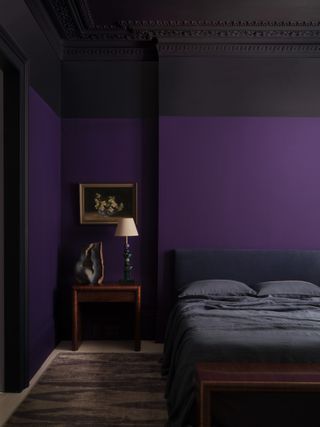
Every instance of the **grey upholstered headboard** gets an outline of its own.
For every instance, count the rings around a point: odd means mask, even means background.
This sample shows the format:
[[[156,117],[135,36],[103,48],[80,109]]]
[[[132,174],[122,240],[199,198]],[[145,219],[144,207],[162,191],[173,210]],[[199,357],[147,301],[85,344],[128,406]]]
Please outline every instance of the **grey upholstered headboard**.
[[[186,284],[195,280],[214,279],[229,279],[242,281],[250,285],[261,281],[276,280],[301,280],[310,281],[320,286],[320,251],[295,251],[291,250],[285,251],[281,250],[277,251],[239,250],[213,250],[203,249],[189,250],[179,249],[174,251],[175,283],[176,290],[180,289]]]

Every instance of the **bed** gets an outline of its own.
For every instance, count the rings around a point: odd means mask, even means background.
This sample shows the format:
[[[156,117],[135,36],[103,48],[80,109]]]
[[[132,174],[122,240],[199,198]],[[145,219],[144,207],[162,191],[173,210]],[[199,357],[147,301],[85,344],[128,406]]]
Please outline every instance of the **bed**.
[[[166,394],[170,427],[183,427],[195,424],[195,367],[197,362],[233,362],[320,363],[320,251],[225,251],[203,250],[175,250],[174,255],[175,275],[174,279],[177,301],[170,315],[166,334],[162,369],[167,378]],[[217,425],[223,425],[223,418],[217,421]]]

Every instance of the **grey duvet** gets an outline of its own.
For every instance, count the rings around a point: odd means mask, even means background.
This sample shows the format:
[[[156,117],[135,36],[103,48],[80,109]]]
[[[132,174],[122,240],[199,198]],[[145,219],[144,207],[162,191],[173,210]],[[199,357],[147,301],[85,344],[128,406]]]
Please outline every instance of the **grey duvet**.
[[[166,394],[169,416],[169,427],[184,427],[193,423],[195,402],[194,379],[195,364],[199,361],[262,362],[320,362],[320,297],[278,297],[274,296],[258,297],[254,296],[216,297],[203,296],[203,298],[187,297],[179,300],[171,313],[167,328],[165,343],[163,363],[163,374],[167,376]]]

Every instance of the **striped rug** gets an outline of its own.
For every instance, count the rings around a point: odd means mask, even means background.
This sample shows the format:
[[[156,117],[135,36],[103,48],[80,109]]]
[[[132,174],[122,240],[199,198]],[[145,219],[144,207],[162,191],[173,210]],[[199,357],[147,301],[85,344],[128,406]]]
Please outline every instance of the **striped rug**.
[[[167,418],[166,407],[164,396],[165,382],[160,373],[160,355],[147,353],[59,353],[44,373],[30,393],[7,422],[6,426],[43,426],[65,427],[74,426],[107,426],[111,427],[120,426],[128,427],[133,426],[165,426]]]

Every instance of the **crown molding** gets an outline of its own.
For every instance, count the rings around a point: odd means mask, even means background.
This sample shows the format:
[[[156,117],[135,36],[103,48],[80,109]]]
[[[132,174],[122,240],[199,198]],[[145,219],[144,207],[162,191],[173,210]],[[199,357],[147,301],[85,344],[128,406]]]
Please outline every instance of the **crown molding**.
[[[90,61],[101,60],[105,61],[132,60],[138,61],[157,60],[157,52],[155,48],[151,46],[149,47],[111,46],[95,45],[91,46],[85,45],[78,45],[68,44],[64,46],[62,59],[65,61],[79,61],[83,60]]]
[[[211,57],[228,56],[255,57],[259,56],[268,57],[299,57],[320,58],[320,44],[306,44],[252,43],[188,43],[170,42],[168,43],[159,43],[155,46],[143,47],[116,47],[99,45],[95,46],[72,45],[68,45],[64,47],[62,59],[66,61],[97,60],[126,60],[149,61],[154,61],[161,57]]]
[[[95,25],[93,17],[89,6],[87,0],[78,0],[78,2],[82,17],[83,17],[84,21],[86,24],[88,29],[94,29]]]
[[[96,27],[92,33],[97,37],[97,35],[106,39],[114,37],[115,31],[119,38],[123,38],[134,41],[148,41],[156,39],[160,42],[165,41],[182,41],[186,42],[201,41],[214,43],[221,40],[232,43],[239,42],[254,42],[258,43],[269,40],[282,41],[287,43],[291,41],[294,43],[299,42],[303,43],[316,41],[320,43],[320,22],[316,21],[305,22],[297,21],[185,21],[166,21],[153,20],[149,21],[120,21],[113,25]],[[86,35],[90,38],[90,34]]]
[[[119,39],[135,41],[168,38],[182,38],[186,40],[190,38],[205,38],[209,37],[236,38],[242,37],[253,38],[269,37],[284,38],[320,38],[320,20],[305,21],[287,20],[175,20],[122,20],[106,25],[96,25],[87,0],[42,0],[50,15],[55,17],[61,28],[63,39],[68,40],[84,39],[103,40],[110,40]],[[35,0],[27,0],[31,3],[35,3]]]
[[[251,43],[253,44],[245,43],[243,44],[219,43],[160,43],[157,47],[159,57],[177,57],[181,56],[192,57],[203,57],[226,56],[256,57],[258,56],[271,57],[320,57],[320,44],[287,44],[267,43],[263,44]]]
[[[150,40],[157,38],[160,42],[162,39],[181,40],[189,41],[187,40],[202,39],[215,41],[223,39],[228,42],[241,41],[243,40],[259,42],[265,39],[286,40],[286,41],[290,40],[294,41],[298,40],[302,42],[308,40],[316,40],[320,41],[320,29],[288,29],[270,28],[266,29],[256,28],[238,28],[227,27],[223,28],[203,28],[199,29],[187,28],[172,28],[164,29],[160,28],[151,30],[151,29],[146,32],[139,31],[133,34],[135,38],[143,40],[145,39]]]
[[[290,20],[123,20],[118,23],[124,27],[131,28],[138,27],[142,28],[161,27],[163,28],[168,27],[298,27],[320,27],[320,20],[310,21],[302,20],[304,21]]]
[[[161,56],[180,56],[253,55],[318,57],[320,42],[320,20],[305,21],[287,20],[160,20],[123,20],[106,25],[96,25],[87,0],[43,0],[41,4],[42,9],[37,18],[39,24],[59,53],[60,58],[64,60],[106,60],[119,59],[154,60],[157,54]],[[25,0],[33,12],[40,8],[38,0]],[[53,24],[48,26],[49,16],[57,28],[61,39],[57,42],[57,31],[52,30]],[[157,44],[157,51],[153,48]]]

